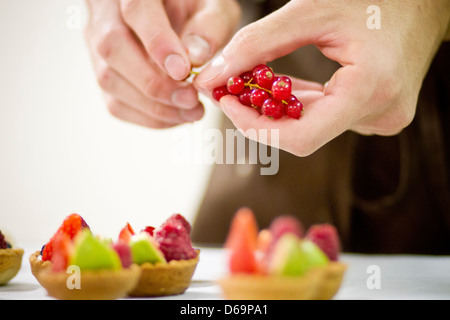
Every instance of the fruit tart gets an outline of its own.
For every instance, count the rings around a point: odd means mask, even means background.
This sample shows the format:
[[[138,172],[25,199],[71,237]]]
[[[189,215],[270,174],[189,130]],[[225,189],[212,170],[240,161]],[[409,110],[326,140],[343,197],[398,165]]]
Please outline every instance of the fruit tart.
[[[180,214],[173,214],[158,228],[148,226],[143,229],[139,233],[135,233],[132,227],[128,224],[122,229],[119,235],[119,243],[127,243],[131,249],[132,255],[132,262],[140,266],[141,274],[138,284],[128,294],[133,297],[151,297],[183,294],[189,286],[199,260],[199,250],[194,249],[191,244],[190,235],[191,226],[187,220]]]
[[[135,286],[139,279],[140,273],[140,267],[131,263],[131,252],[128,248],[117,243],[113,243],[111,239],[101,237],[92,233],[90,228],[81,216],[75,213],[67,216],[60,227],[45,246],[31,255],[29,259],[32,273],[41,285],[46,289],[49,296],[63,300],[110,300],[125,297],[130,290]]]
[[[23,249],[13,247],[10,242],[8,242],[2,232],[0,230],[0,286],[5,284],[15,277],[21,268],[22,258],[24,251]]]
[[[229,274],[219,281],[224,297],[233,300],[328,300],[333,298],[338,291],[345,273],[346,265],[339,261],[340,244],[336,228],[329,224],[319,224],[311,226],[304,235],[302,223],[293,216],[280,216],[273,220],[268,229],[259,230],[253,212],[248,208],[241,208],[234,216],[225,245],[228,255],[229,267]]]

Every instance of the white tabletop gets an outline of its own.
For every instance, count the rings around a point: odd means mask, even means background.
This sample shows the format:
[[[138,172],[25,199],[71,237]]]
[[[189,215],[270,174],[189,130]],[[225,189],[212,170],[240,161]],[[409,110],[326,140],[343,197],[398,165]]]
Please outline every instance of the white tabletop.
[[[366,300],[370,299],[419,300],[433,299],[450,300],[450,256],[396,255],[376,255],[342,254],[341,259],[348,267],[343,283],[334,299],[341,300]],[[191,286],[184,294],[176,296],[152,298],[146,299],[207,300],[216,300],[223,299],[220,289],[215,281],[226,274],[226,254],[224,250],[213,248],[201,248],[200,261],[195,272]],[[52,299],[38,283],[31,273],[28,258],[31,253],[36,250],[24,248],[25,252],[21,269],[17,276],[6,285],[0,287],[0,299],[13,300],[35,300]]]

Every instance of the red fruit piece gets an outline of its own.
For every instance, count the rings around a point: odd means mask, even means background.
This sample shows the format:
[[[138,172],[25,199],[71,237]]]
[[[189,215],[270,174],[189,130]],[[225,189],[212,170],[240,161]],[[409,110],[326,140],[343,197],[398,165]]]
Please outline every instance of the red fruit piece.
[[[227,83],[227,90],[232,94],[236,95],[242,92],[245,86],[245,84],[243,80],[239,77],[230,77]]]
[[[253,72],[251,71],[247,71],[240,75],[240,77],[244,82],[245,84],[253,82],[252,79],[253,81]]]
[[[246,106],[247,106],[251,107],[252,105],[251,97],[252,91],[252,89],[248,88],[244,88],[244,90],[240,93],[239,98],[240,103]]]
[[[261,70],[272,70],[267,65],[263,64],[258,64],[260,65],[255,66],[252,71],[252,76],[255,81],[256,77],[257,73]]]
[[[222,87],[215,88],[212,93],[213,98],[217,101],[221,101],[220,100],[223,96],[231,94],[228,91],[226,86],[220,86]]]
[[[154,239],[160,244],[160,249],[163,253],[167,261],[176,260],[185,260],[194,258],[197,256],[197,252],[195,250],[192,246],[189,234],[185,227],[181,221],[176,219],[172,219],[167,221],[159,228],[154,230]]]
[[[66,217],[59,229],[61,231],[67,234],[70,238],[71,239],[73,239],[77,233],[81,230],[85,228],[89,228],[89,227],[85,221],[79,214],[73,213]]]
[[[279,119],[283,116],[284,112],[284,109],[282,103],[273,99],[270,98],[266,100],[265,101],[262,106],[261,109],[262,114],[273,119]]]
[[[296,217],[288,215],[283,215],[275,218],[271,223],[269,228],[273,241],[276,242],[280,237],[286,233],[292,233],[301,239],[303,236],[303,226],[299,220]]]
[[[232,274],[241,273],[254,273],[258,271],[258,266],[254,250],[253,245],[249,240],[245,233],[237,233],[234,239],[235,241],[231,249],[229,259],[229,269]]]
[[[332,261],[337,261],[339,256],[340,248],[340,243],[339,236],[337,230],[333,225],[325,223],[326,224],[317,224],[310,227],[307,232],[305,238],[311,241],[317,245],[328,257]]]
[[[85,228],[89,228],[89,227],[83,218],[78,214],[74,213],[67,216],[57,231],[48,242],[41,251],[42,253],[42,261],[51,261],[53,256],[54,248],[54,242],[56,237],[58,233],[62,233],[66,234],[71,241],[75,237],[78,232]]]
[[[251,104],[254,106],[261,108],[264,103],[268,98],[269,100],[269,95],[267,91],[260,89],[253,89],[250,96]]]
[[[122,241],[119,242],[114,244],[113,248],[117,253],[121,261],[122,265],[124,268],[128,268],[132,263],[132,255],[131,250],[128,244]]]
[[[190,224],[184,216],[178,213],[175,213],[168,218],[165,223],[169,223],[172,221],[177,221],[181,223],[185,228],[189,235],[191,230],[191,226]]]
[[[72,242],[70,236],[66,233],[60,230],[55,234],[53,238],[52,245],[53,250],[51,259],[52,265],[52,271],[57,272],[61,272],[67,270],[69,258],[72,250]]]
[[[119,242],[122,242],[129,243],[132,237],[135,233],[133,229],[129,223],[127,223],[125,227],[121,229],[121,230],[118,237]]]
[[[142,228],[142,232],[146,232],[147,233],[151,236],[153,236],[153,231],[154,233],[155,228],[151,226],[146,226],[143,230]]]
[[[272,90],[272,95],[274,99],[280,101],[287,100],[289,99],[291,95],[292,87],[291,81],[288,77],[284,76],[281,76],[276,78],[278,79],[273,82],[271,92]]]
[[[8,244],[6,240],[4,235],[3,235],[1,231],[0,232],[0,249],[6,249],[8,248]]]
[[[264,68],[256,72],[255,82],[261,87],[270,90],[274,81],[274,76],[275,78],[273,71],[269,68],[266,69]]]
[[[297,100],[296,101],[292,101],[288,103],[285,107],[285,114],[289,117],[294,119],[298,119],[302,116],[303,112],[303,106],[301,102]]]
[[[241,246],[241,242],[244,242],[248,244],[249,249],[254,250],[257,248],[258,234],[258,226],[253,211],[247,207],[243,207],[238,210],[235,214],[231,222],[231,223],[227,238],[225,242],[225,247],[231,249]]]

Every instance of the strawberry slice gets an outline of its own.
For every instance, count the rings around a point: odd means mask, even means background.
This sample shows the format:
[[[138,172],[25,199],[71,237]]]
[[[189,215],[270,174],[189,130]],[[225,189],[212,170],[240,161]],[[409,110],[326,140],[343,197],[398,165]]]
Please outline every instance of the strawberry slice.
[[[85,228],[89,228],[89,227],[83,218],[79,214],[73,213],[66,217],[61,225],[56,232],[42,250],[42,261],[51,261],[53,256],[55,239],[59,233],[65,234],[72,241],[78,232]]]
[[[68,265],[69,259],[72,249],[72,242],[70,236],[66,233],[59,230],[55,235],[53,239],[52,248],[53,248],[53,252],[51,260],[52,264],[52,271],[57,272],[65,271]]]
[[[126,226],[120,231],[118,238],[119,242],[124,241],[122,242],[129,243],[132,237],[135,233],[133,229],[129,223],[127,222]]]
[[[248,246],[252,250],[256,250],[257,246],[258,238],[258,225],[252,210],[246,207],[243,207],[238,210],[232,220],[228,235],[225,244],[225,248],[232,249],[235,247],[240,247],[243,240]]]
[[[241,233],[236,235],[235,239],[236,241],[231,249],[229,260],[229,269],[232,274],[241,273],[256,273],[258,270],[258,265],[252,243],[248,242],[248,237],[244,234]]]

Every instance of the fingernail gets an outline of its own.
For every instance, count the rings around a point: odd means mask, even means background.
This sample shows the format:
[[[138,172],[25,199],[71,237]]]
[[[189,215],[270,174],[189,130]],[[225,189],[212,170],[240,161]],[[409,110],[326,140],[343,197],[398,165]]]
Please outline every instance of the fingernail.
[[[216,58],[197,76],[196,81],[200,86],[206,84],[211,81],[215,79],[219,76],[224,72],[225,64],[226,64],[225,60],[222,55],[221,55]]]
[[[164,62],[164,66],[166,70],[170,77],[171,77],[175,80],[182,80],[186,78],[189,73],[189,68],[185,61],[180,55],[176,54],[171,54],[166,58]]]
[[[182,118],[189,122],[197,121],[201,119],[202,118],[204,114],[204,109],[201,107],[196,108],[191,110],[180,110],[180,114]]]
[[[173,104],[181,108],[190,109],[194,108],[198,103],[198,95],[196,91],[194,89],[190,88],[180,88],[173,92],[171,99]]]
[[[203,38],[197,35],[190,35],[184,38],[184,44],[187,48],[191,63],[198,66],[203,64],[210,58],[211,52],[211,48],[208,42]]]

